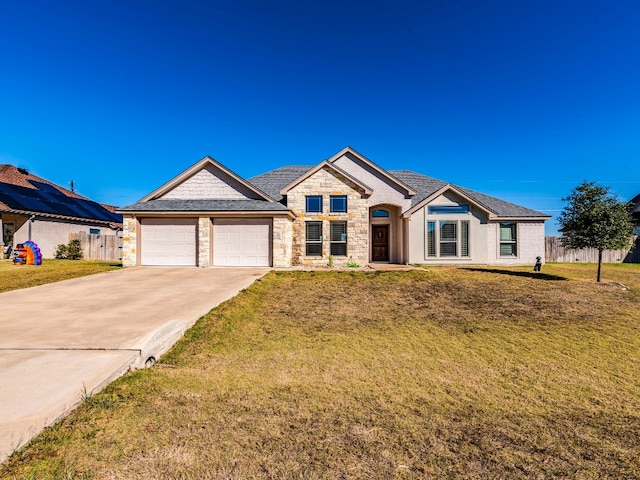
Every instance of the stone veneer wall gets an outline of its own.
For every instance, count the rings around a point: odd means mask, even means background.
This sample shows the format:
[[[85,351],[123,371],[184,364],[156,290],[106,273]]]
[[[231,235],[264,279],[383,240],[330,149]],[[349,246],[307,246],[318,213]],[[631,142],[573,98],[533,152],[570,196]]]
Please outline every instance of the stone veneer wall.
[[[272,265],[277,268],[290,267],[292,263],[293,226],[293,222],[287,217],[273,217],[273,234]]]
[[[329,168],[325,167],[290,190],[287,194],[287,206],[297,215],[293,227],[293,238],[292,265],[305,265],[322,266],[327,265],[330,251],[330,221],[347,221],[347,256],[334,256],[334,266],[345,265],[349,259],[361,265],[367,264],[369,257],[369,222],[368,201],[362,189],[347,178]],[[305,252],[305,221],[323,221],[322,257],[316,256],[306,257]],[[347,213],[330,213],[330,195],[347,195]],[[306,213],[306,202],[305,197],[309,195],[323,195],[323,211],[319,213]]]
[[[137,266],[137,251],[136,247],[137,241],[137,230],[138,224],[137,219],[131,216],[124,215],[123,218],[122,251],[122,263],[123,267]]]
[[[197,265],[200,267],[207,267],[211,266],[211,231],[212,223],[211,218],[207,216],[208,217],[199,217],[198,222],[198,242],[197,247],[198,251],[197,260]]]

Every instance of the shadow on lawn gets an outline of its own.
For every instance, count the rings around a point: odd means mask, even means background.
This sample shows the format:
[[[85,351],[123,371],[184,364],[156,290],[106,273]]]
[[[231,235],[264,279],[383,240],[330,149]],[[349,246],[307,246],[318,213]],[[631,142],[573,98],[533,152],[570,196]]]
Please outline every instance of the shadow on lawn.
[[[500,269],[482,268],[478,268],[464,267],[463,270],[498,274],[532,278],[550,281],[557,281],[568,280],[567,277],[560,276],[547,274],[539,272],[528,272],[516,271]]]

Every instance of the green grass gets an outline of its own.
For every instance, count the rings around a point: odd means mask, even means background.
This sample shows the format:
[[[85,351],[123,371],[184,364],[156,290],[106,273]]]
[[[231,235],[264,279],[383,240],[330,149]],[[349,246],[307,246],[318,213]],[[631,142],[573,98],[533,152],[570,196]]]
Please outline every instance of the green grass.
[[[66,260],[44,259],[42,264],[37,266],[33,265],[15,265],[9,260],[4,260],[0,261],[0,293],[8,291],[50,283],[93,274],[115,269],[121,268],[120,262],[111,262],[76,260]]]
[[[209,479],[516,478],[640,478],[640,266],[605,266],[606,283],[598,286],[592,279],[593,265],[547,264],[541,276],[525,268],[433,268],[403,273],[323,272],[274,272],[202,318],[154,368],[130,373],[88,399],[74,413],[46,431],[0,467],[0,478],[152,478]],[[609,283],[615,281],[632,287],[627,292]]]

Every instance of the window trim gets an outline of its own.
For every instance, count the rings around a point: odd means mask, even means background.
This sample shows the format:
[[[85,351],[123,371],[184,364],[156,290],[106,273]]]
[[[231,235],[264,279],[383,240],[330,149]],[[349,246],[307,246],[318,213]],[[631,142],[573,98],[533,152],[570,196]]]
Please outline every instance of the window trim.
[[[308,213],[322,213],[323,209],[323,199],[322,195],[309,195],[305,196],[305,212]],[[315,200],[319,199],[319,210],[311,210],[309,207],[309,202],[315,199]]]

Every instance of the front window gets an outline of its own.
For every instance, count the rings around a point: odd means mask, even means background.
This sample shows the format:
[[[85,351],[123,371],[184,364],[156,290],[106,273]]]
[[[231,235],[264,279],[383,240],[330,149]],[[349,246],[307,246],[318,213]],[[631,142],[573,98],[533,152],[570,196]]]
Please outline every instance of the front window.
[[[446,257],[457,256],[457,222],[453,221],[440,221],[440,257]]]
[[[469,205],[462,204],[460,205],[432,205],[428,207],[428,214],[453,214],[455,213],[460,214],[469,213]]]
[[[306,222],[305,235],[306,233],[306,256],[322,256],[322,222]]]
[[[306,196],[306,212],[311,213],[322,213],[322,196],[318,195],[312,196]]]
[[[431,258],[440,257],[469,257],[470,253],[469,242],[470,232],[468,220],[456,221],[447,221],[443,220],[438,222],[434,221],[427,221],[426,230],[426,256]]]
[[[389,212],[385,210],[381,209],[378,209],[373,211],[372,216],[375,218],[385,218],[389,217]]]
[[[340,222],[330,222],[330,251],[331,255],[342,256],[347,256],[347,222],[342,221]]]
[[[517,224],[514,222],[504,222],[500,224],[500,256],[517,256]]]
[[[427,221],[427,257],[436,257],[436,221]]]
[[[335,196],[331,195],[330,198],[330,212],[335,213],[347,212],[347,195],[339,195]]]

